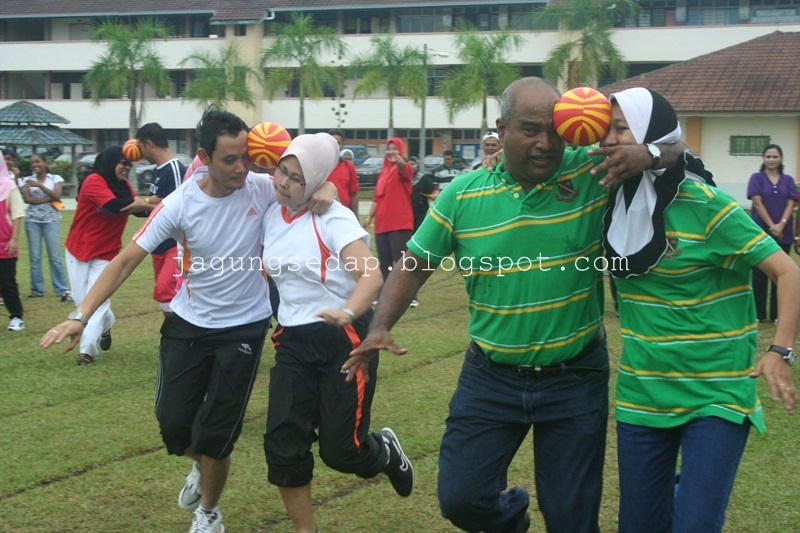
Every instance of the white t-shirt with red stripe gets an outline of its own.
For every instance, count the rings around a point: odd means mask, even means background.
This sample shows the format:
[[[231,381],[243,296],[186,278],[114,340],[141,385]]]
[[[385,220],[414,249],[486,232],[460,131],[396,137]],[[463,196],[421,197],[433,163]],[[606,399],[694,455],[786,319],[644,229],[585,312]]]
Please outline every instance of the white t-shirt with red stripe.
[[[292,217],[285,206],[271,205],[264,219],[265,229],[263,263],[266,272],[277,284],[281,297],[277,320],[283,326],[296,326],[321,321],[315,314],[325,309],[343,307],[357,284],[352,274],[355,264],[340,256],[341,251],[349,244],[359,239],[369,243],[369,235],[359,224],[353,212],[339,203],[335,202],[325,214],[317,215],[305,210]],[[371,275],[381,275],[376,263]]]
[[[263,237],[263,217],[270,205],[276,203],[273,184],[268,175],[249,173],[244,187],[222,198],[211,198],[201,190],[197,182],[208,173],[205,166],[196,170],[194,175],[156,207],[143,227],[134,235],[133,240],[148,252],[152,252],[160,243],[169,238],[175,239],[182,248],[181,274],[185,281],[170,304],[171,309],[185,320],[197,326],[216,329],[247,324],[268,318],[271,314],[268,287],[261,263],[261,245]]]

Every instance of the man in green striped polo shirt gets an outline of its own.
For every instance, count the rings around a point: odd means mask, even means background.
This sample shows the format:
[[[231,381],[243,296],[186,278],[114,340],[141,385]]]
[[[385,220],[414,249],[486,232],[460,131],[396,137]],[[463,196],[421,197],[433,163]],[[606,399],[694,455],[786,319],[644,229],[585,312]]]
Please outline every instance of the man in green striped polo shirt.
[[[554,105],[559,96],[557,89],[540,78],[525,78],[512,83],[503,94],[497,127],[504,151],[504,161],[492,170],[482,169],[455,178],[436,200],[423,224],[408,243],[409,252],[386,281],[368,337],[344,367],[348,369],[365,363],[381,348],[401,354],[388,332],[435,268],[458,269],[464,276],[469,299],[471,341],[451,404],[439,460],[439,499],[443,515],[458,527],[471,531],[525,531],[529,527],[528,494],[522,487],[505,491],[507,468],[533,425],[537,499],[549,532],[596,532],[600,500],[608,407],[608,357],[602,325],[602,222],[608,190],[597,180],[608,170],[604,183],[638,173],[653,164],[653,158],[642,145],[595,150],[566,148],[551,123]],[[673,164],[682,151],[679,146],[662,146],[666,163]]]

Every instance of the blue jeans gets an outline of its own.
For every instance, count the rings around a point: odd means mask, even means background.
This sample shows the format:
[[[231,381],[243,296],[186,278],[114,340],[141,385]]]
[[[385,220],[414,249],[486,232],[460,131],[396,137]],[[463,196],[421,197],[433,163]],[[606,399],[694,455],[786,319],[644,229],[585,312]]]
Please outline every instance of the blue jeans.
[[[702,417],[675,428],[653,428],[617,422],[617,434],[620,489],[619,533],[658,533],[721,532],[725,519],[725,514],[737,470],[748,436],[750,423],[736,424],[717,417]],[[676,468],[679,450],[681,455],[680,489],[675,491]]]
[[[44,240],[48,255],[52,285],[56,295],[62,295],[69,290],[61,257],[60,226],[59,221],[47,222],[34,222],[26,219],[25,228],[29,246],[30,260],[31,293],[42,295],[46,292],[42,266],[42,240]]]
[[[468,348],[456,391],[452,397],[439,457],[438,495],[442,514],[456,526],[467,531],[515,532],[522,530],[529,501],[526,489],[516,487],[506,492],[508,467],[532,426],[534,430],[534,463],[537,500],[549,532],[599,533],[598,518],[603,479],[602,475],[607,428],[609,361],[604,339],[592,350],[569,362],[582,368],[538,377],[520,374],[513,370],[490,361],[474,343]]]

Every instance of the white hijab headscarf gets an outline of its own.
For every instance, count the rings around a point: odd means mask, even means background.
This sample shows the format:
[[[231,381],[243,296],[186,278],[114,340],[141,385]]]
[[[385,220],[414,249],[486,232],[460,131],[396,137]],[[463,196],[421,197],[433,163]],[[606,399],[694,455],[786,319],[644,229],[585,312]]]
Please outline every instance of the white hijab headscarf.
[[[298,160],[305,180],[304,202],[308,201],[311,196],[325,181],[338,164],[340,155],[338,143],[332,136],[325,133],[299,135],[293,139],[282,156],[281,160],[291,155],[295,156]]]
[[[605,239],[606,253],[610,261],[614,257],[626,257],[628,269],[624,271],[611,271],[618,277],[643,274],[655,265],[666,250],[667,246],[663,220],[663,212],[676,196],[680,185],[684,178],[682,172],[677,176],[672,174],[664,175],[665,170],[645,170],[641,176],[626,180],[611,200],[605,219]],[[651,90],[639,87],[612,94],[611,101],[618,104],[637,143],[673,143],[679,140],[681,131],[674,109],[661,95]]]

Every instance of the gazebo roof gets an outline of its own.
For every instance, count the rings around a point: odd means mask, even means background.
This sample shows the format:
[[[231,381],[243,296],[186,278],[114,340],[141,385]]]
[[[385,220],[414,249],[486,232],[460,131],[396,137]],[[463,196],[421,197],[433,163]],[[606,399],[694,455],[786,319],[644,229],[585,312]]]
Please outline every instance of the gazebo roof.
[[[37,126],[16,125],[12,126],[0,124],[0,144],[4,145],[19,146],[63,146],[74,145],[93,144],[93,141],[53,125]]]
[[[0,124],[50,124],[55,123],[68,124],[70,121],[37,105],[27,101],[23,100],[0,109]]]
[[[65,146],[70,145],[93,144],[92,140],[83,137],[54,125],[53,123],[68,124],[70,121],[35,104],[23,100],[0,109],[0,145],[23,146]]]

